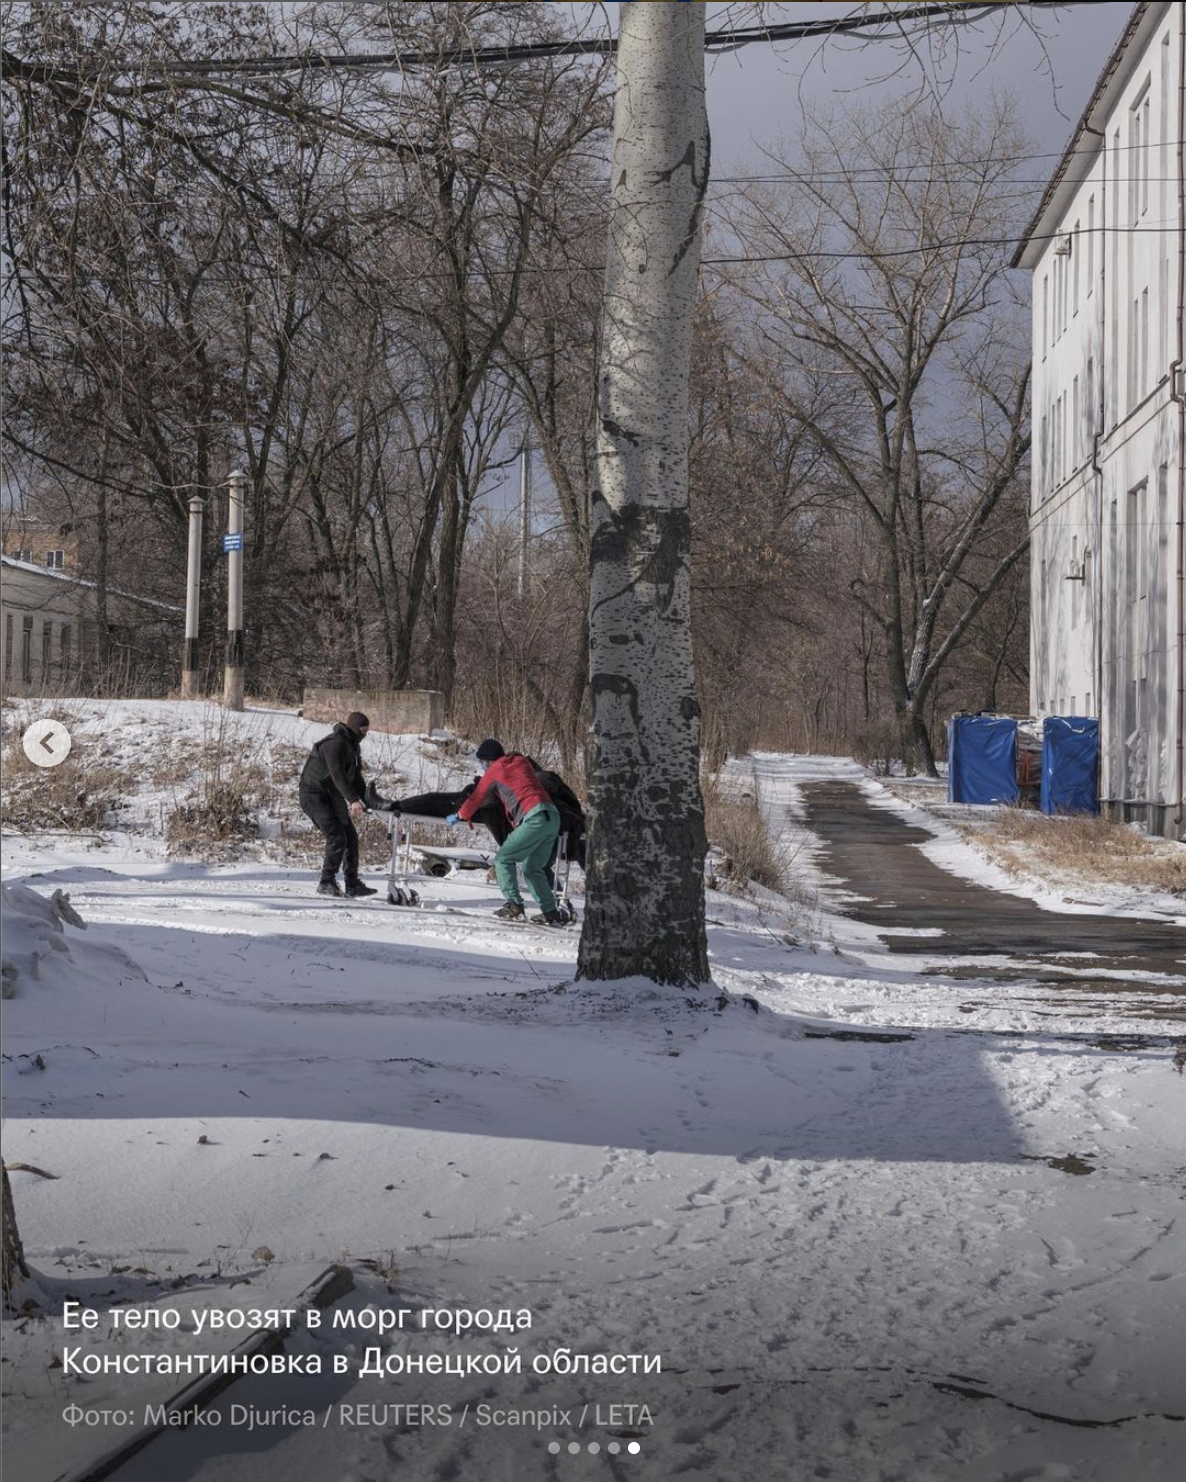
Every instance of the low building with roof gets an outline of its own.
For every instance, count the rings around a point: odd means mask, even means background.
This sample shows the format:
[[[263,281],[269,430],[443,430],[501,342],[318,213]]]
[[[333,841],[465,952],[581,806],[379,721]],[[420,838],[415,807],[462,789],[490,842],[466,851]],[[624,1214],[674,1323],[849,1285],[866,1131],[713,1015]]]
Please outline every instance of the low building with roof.
[[[34,694],[149,693],[167,688],[174,678],[172,660],[179,653],[184,614],[182,608],[113,589],[106,594],[106,645],[100,642],[99,590],[97,584],[46,566],[5,556],[0,557],[0,639],[2,643],[3,682],[6,693]]]

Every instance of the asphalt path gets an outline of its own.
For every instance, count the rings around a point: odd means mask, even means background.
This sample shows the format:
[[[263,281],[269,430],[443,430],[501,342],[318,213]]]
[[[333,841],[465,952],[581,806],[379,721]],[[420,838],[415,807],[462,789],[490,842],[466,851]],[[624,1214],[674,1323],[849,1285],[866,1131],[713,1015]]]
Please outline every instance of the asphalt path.
[[[1132,973],[1131,987],[1147,994],[1152,986],[1146,974],[1154,973],[1171,980],[1157,985],[1156,991],[1186,997],[1186,930],[1165,920],[1143,920],[1099,913],[1061,913],[1043,909],[1034,902],[955,876],[932,862],[915,846],[930,841],[934,835],[869,802],[859,788],[850,782],[828,780],[803,784],[807,826],[823,845],[818,865],[845,888],[840,910],[876,928],[891,952],[920,954],[919,931],[943,933],[925,938],[926,957],[1000,958],[999,976],[1054,983],[1074,981],[1082,987],[1083,960],[1079,958],[1073,979],[1067,954],[1093,953],[1092,968],[1108,971],[1110,990],[1127,987],[1122,974]],[[992,964],[977,963],[977,977],[993,976]]]

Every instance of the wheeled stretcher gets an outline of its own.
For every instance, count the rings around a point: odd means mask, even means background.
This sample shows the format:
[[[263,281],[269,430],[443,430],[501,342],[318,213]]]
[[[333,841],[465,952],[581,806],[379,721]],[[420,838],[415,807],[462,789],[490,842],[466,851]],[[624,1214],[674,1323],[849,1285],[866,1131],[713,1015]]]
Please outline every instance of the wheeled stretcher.
[[[400,906],[419,906],[420,897],[411,880],[426,874],[441,876],[451,873],[455,860],[465,857],[475,867],[479,868],[492,862],[494,850],[484,853],[478,851],[446,848],[416,842],[416,829],[431,825],[439,830],[443,821],[440,816],[391,812],[386,815],[386,824],[391,842],[391,851],[387,882],[388,904]]]
[[[461,848],[416,842],[416,829],[431,825],[439,829],[442,822],[441,816],[386,812],[385,821],[391,843],[391,849],[387,880],[387,902],[392,906],[415,907],[422,903],[413,881],[426,875],[444,877],[459,869],[490,869],[498,846],[487,849]],[[571,864],[565,834],[561,832],[553,868],[556,908],[565,921],[576,921],[576,912],[569,894]]]

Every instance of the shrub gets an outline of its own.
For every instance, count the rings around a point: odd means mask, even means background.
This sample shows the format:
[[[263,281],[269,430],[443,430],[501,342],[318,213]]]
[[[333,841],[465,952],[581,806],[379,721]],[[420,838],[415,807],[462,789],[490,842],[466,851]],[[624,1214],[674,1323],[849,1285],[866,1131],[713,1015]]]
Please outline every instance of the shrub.
[[[67,760],[49,768],[36,767],[28,758],[18,740],[3,748],[4,787],[0,801],[0,819],[4,827],[19,831],[58,830],[92,832],[111,826],[122,803],[123,776],[119,769],[94,755],[87,742],[75,738]]]
[[[702,780],[709,843],[720,851],[723,856],[717,874],[740,889],[751,882],[778,893],[786,893],[787,860],[772,840],[754,792],[733,786],[718,776]]]
[[[241,789],[233,783],[214,780],[205,785],[199,798],[174,809],[166,816],[165,837],[171,853],[198,854],[224,854],[226,845],[255,838],[258,833],[258,822],[247,797]]]

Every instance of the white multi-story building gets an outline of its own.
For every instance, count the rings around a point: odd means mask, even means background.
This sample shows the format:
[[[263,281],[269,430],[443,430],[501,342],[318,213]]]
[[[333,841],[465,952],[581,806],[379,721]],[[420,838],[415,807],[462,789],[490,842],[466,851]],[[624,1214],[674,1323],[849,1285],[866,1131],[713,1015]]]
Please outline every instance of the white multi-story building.
[[[1186,4],[1161,2],[1136,4],[1013,261],[1033,273],[1034,444],[1031,513],[1031,702],[1035,715],[1099,715],[1101,740],[1100,796],[1102,811],[1171,837],[1184,838],[1183,713],[1186,678],[1183,632],[1184,447],[1186,434],[1183,304],[1186,279],[1186,179],[1184,175]]]

